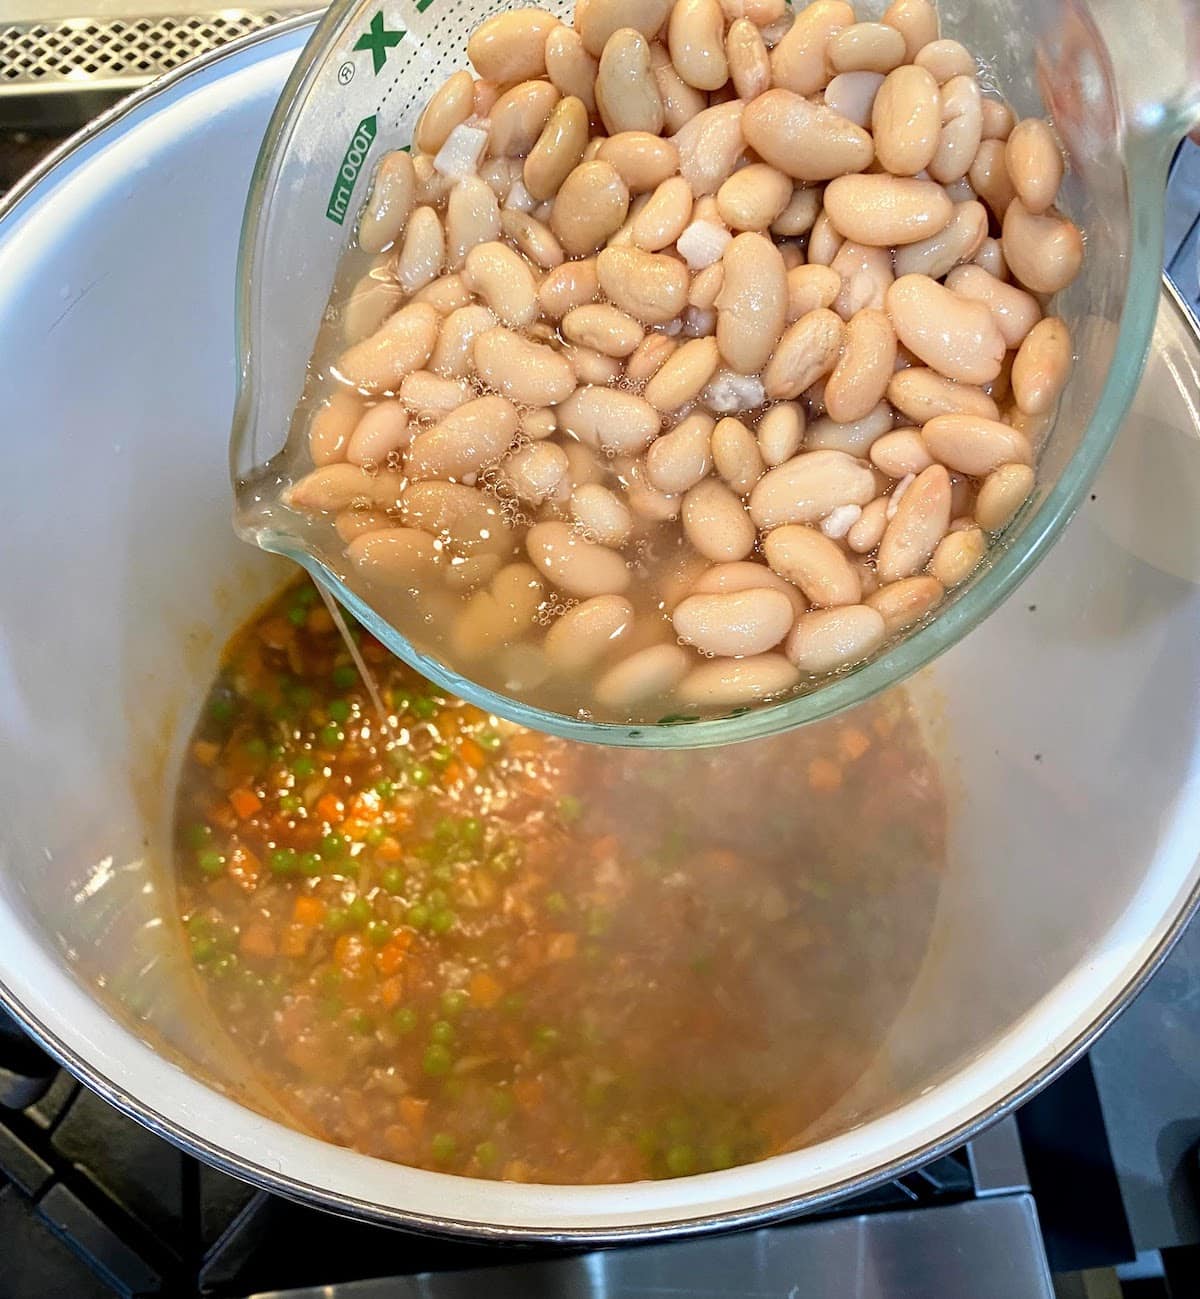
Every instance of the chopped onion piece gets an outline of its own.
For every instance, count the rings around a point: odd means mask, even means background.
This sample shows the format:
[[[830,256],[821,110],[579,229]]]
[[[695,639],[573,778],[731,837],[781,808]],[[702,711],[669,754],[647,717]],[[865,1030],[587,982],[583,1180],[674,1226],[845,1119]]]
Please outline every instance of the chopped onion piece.
[[[677,249],[692,271],[698,271],[720,260],[725,248],[732,240],[732,233],[723,226],[713,222],[701,220],[692,222],[680,235],[676,243]]]
[[[488,133],[486,129],[460,124],[452,130],[436,156],[433,163],[435,170],[444,176],[457,179],[476,173],[488,141]]]

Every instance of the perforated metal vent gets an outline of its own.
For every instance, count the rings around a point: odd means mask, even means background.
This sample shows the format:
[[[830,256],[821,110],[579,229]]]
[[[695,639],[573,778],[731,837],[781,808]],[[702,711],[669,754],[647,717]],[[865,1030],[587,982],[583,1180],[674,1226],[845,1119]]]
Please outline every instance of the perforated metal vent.
[[[310,4],[276,9],[224,9],[208,13],[171,14],[130,17],[83,17],[0,25],[0,95],[91,89],[119,90],[133,88],[198,54],[204,53],[233,39],[312,8]]]

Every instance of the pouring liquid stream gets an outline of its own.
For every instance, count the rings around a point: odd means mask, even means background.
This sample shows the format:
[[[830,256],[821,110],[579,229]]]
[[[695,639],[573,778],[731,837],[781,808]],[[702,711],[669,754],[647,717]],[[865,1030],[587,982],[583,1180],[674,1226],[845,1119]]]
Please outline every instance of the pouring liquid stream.
[[[389,714],[376,678],[369,667],[351,630],[344,611],[322,582],[316,580],[315,585],[346,648],[362,681],[376,713],[380,728],[381,740],[386,744],[395,739],[390,723]]]

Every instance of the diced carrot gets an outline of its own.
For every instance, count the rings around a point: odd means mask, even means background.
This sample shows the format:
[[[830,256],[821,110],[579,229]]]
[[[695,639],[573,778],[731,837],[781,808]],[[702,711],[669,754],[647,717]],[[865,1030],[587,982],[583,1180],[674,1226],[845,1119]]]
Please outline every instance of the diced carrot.
[[[403,1122],[386,1126],[382,1133],[382,1141],[389,1158],[400,1163],[413,1163],[417,1155],[417,1138]]]
[[[459,748],[460,757],[467,766],[477,770],[485,764],[486,758],[485,752],[477,742],[469,737],[464,737]]]
[[[404,979],[398,975],[384,979],[379,985],[379,995],[384,1009],[390,1010],[396,1007],[402,998],[404,989]]]
[[[407,1095],[400,1097],[396,1107],[400,1117],[408,1129],[416,1135],[420,1135],[423,1130],[429,1105],[429,1100]]]
[[[547,935],[547,958],[553,961],[559,961],[571,959],[576,955],[578,940],[576,933],[567,931]]]
[[[295,900],[293,907],[293,919],[296,923],[309,926],[315,926],[321,923],[326,911],[326,905],[321,899],[308,895],[300,895]]]
[[[295,632],[290,623],[283,617],[271,617],[260,623],[258,630],[259,639],[270,648],[278,650],[287,648],[294,638]]]
[[[270,959],[276,955],[276,942],[270,923],[264,919],[257,919],[242,927],[239,940],[239,946],[243,955],[261,959]]]
[[[335,941],[333,953],[336,963],[348,972],[357,972],[361,965],[365,954],[365,947],[362,939],[357,934],[342,934]]]
[[[250,818],[262,808],[262,801],[251,789],[240,787],[231,791],[229,795],[229,801],[238,817],[243,820]]]
[[[341,823],[345,812],[344,805],[341,800],[331,793],[326,793],[317,800],[315,810],[320,818],[332,824]]]
[[[383,975],[388,976],[395,974],[404,962],[408,945],[407,941],[401,941],[401,934],[397,934],[384,945],[377,954],[376,961],[377,968]],[[403,931],[404,938],[408,937],[407,931]]]
[[[466,773],[464,767],[459,761],[452,759],[446,766],[443,773],[444,779],[444,784],[449,785],[455,784],[465,779]]]
[[[513,1094],[517,1102],[522,1108],[529,1109],[537,1108],[544,1098],[545,1087],[541,1079],[534,1077],[523,1077],[516,1080],[512,1085]]]
[[[808,765],[807,776],[809,787],[816,792],[834,792],[842,786],[842,772],[839,765],[827,757],[819,757],[811,760]]]
[[[590,853],[593,859],[598,861],[618,854],[620,846],[618,838],[614,835],[605,835],[594,840],[590,849]]]
[[[305,625],[307,630],[312,633],[325,633],[333,630],[334,624],[331,616],[326,608],[319,606],[314,606],[309,612]]]
[[[401,807],[396,807],[393,812],[393,830],[397,830],[409,828],[412,823],[412,812],[408,809]]]
[[[228,802],[223,800],[210,806],[207,818],[220,828],[229,831],[236,830],[238,823],[238,819],[233,809]]]
[[[838,743],[839,753],[845,760],[853,762],[863,756],[871,747],[871,739],[865,732],[856,727],[849,727],[841,732]]]
[[[375,848],[375,855],[379,861],[393,861],[401,859],[403,854],[399,840],[393,836],[388,836]]]
[[[311,927],[295,923],[287,925],[282,935],[280,945],[281,953],[285,956],[295,958],[305,955],[310,944],[313,932]]]
[[[261,864],[258,858],[248,849],[239,845],[230,851],[227,869],[227,874],[246,890],[251,891],[256,885],[261,869]]]
[[[210,741],[196,741],[192,746],[192,755],[199,764],[205,767],[212,767],[220,754],[220,745]]]
[[[469,992],[473,1003],[485,1009],[491,1008],[498,1002],[503,994],[503,987],[497,979],[487,971],[477,971],[471,977],[469,983]]]
[[[529,1165],[525,1161],[513,1160],[505,1164],[501,1174],[502,1180],[511,1182],[520,1183],[528,1181],[530,1177]]]

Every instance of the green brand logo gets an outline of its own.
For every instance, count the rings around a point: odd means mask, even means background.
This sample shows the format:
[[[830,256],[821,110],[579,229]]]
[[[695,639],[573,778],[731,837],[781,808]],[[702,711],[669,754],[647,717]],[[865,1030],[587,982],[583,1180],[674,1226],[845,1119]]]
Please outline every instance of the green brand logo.
[[[354,187],[377,133],[377,116],[371,115],[360,122],[354,132],[341,164],[327,205],[326,216],[338,225],[342,224],[347,213]]]
[[[386,63],[389,49],[398,45],[405,34],[403,30],[386,28],[383,11],[379,10],[372,19],[368,31],[362,34],[352,49],[371,51],[374,75],[378,75]]]

